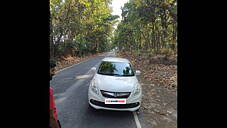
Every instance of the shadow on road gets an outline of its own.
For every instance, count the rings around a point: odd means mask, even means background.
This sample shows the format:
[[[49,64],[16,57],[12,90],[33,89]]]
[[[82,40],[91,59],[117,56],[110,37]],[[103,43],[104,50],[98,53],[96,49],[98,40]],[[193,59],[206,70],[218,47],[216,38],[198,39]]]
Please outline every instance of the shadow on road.
[[[108,128],[115,128],[119,127],[126,128],[124,127],[136,128],[136,124],[135,124],[132,112],[124,111],[120,111],[102,110],[97,110],[92,108],[88,105],[86,113],[89,113],[89,116],[87,116],[86,121],[89,124],[86,124],[86,127],[91,127]]]

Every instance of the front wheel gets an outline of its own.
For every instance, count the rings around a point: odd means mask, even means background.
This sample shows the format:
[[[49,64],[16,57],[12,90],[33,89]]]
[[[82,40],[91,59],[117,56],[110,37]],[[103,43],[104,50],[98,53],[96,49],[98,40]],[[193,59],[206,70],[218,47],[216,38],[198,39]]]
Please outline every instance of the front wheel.
[[[140,111],[140,108],[139,107],[138,109],[134,111],[137,113],[141,112]]]
[[[88,102],[88,109],[91,111],[96,111],[95,107],[94,109]]]
[[[94,109],[89,103],[88,104],[88,108],[90,109]]]

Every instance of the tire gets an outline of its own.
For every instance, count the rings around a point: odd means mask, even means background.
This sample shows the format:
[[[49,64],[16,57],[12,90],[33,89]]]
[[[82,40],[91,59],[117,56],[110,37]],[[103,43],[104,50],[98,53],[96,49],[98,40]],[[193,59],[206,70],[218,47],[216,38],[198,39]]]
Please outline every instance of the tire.
[[[88,109],[92,111],[96,110],[88,103]]]
[[[139,112],[140,110],[140,108],[136,109],[138,110],[135,110],[135,112]]]

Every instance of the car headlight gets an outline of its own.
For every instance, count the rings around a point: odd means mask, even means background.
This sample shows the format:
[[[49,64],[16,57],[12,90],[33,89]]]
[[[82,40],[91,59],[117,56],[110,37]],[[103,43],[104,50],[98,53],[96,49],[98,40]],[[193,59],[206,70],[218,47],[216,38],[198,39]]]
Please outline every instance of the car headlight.
[[[99,90],[95,84],[94,79],[91,83],[91,90],[98,95],[99,94]]]
[[[133,95],[135,96],[139,94],[140,94],[141,90],[140,86],[138,84],[135,90]]]

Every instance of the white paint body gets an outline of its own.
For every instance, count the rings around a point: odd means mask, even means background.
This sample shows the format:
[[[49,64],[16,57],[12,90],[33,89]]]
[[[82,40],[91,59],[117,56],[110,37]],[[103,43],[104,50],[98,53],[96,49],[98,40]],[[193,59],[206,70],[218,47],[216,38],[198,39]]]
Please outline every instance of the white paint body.
[[[88,102],[93,108],[98,109],[114,110],[121,111],[135,111],[139,109],[141,104],[142,94],[142,90],[141,86],[138,81],[136,75],[134,76],[122,76],[120,77],[116,76],[112,76],[97,74],[97,72],[96,72],[90,84],[88,92]],[[126,104],[139,102],[140,104],[139,106],[132,108],[117,108],[103,107],[95,105],[90,102],[90,98],[91,99],[101,102],[105,102],[106,97],[105,97],[102,95],[100,90],[103,90],[113,92],[131,92],[130,96],[127,98],[126,99]],[[119,62],[123,62],[130,63],[127,59],[119,58],[113,58],[107,57],[109,58],[104,58],[103,61]],[[93,92],[91,88],[92,81],[98,89],[98,93],[99,92],[97,95],[94,91]],[[138,87],[140,88],[140,92],[135,95],[133,95],[135,91]]]

